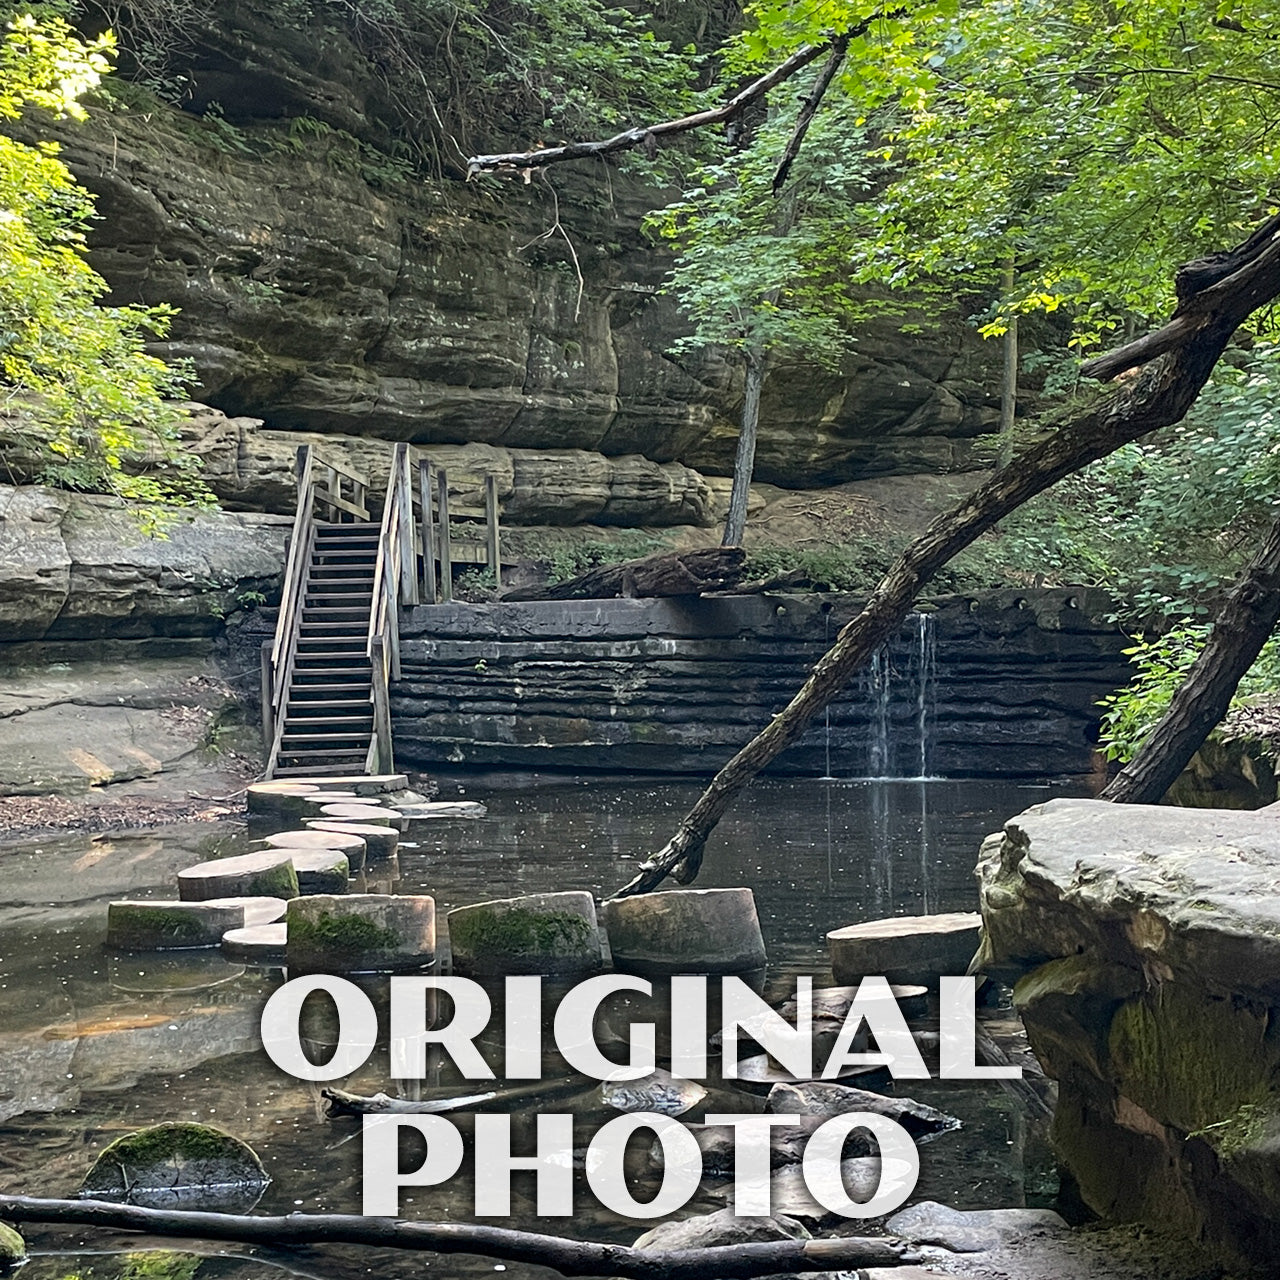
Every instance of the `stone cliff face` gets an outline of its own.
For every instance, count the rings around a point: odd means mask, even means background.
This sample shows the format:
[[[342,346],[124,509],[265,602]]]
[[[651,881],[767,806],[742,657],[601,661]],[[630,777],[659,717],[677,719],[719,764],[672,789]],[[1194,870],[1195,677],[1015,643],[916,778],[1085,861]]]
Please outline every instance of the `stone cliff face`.
[[[1239,1269],[1241,1259],[1271,1277],[1280,1243],[1280,1047],[1276,1030],[1280,996],[1280,820],[1273,808],[1246,814],[1058,799],[1023,813],[985,843],[979,868],[985,936],[975,967],[1011,982],[1034,1052],[1060,1086],[1052,1138],[1088,1206],[1101,1215],[1177,1228],[1221,1246]]]
[[[741,390],[739,374],[717,358],[674,360],[667,352],[682,328],[672,301],[658,293],[667,262],[639,231],[640,216],[662,199],[616,172],[566,167],[532,184],[397,178],[355,142],[378,133],[376,87],[360,76],[355,51],[272,25],[270,15],[236,4],[216,7],[209,29],[198,32],[191,70],[195,106],[217,101],[226,118],[202,118],[152,101],[129,111],[98,106],[89,125],[58,125],[68,164],[98,198],[101,219],[92,232],[92,261],[113,286],[112,301],[176,304],[182,311],[160,353],[194,362],[199,397],[230,413],[260,415],[271,426],[447,444],[480,443],[531,450],[584,449],[613,457],[637,454],[725,475],[731,468]],[[994,424],[994,354],[956,314],[941,317],[927,337],[903,337],[900,320],[881,318],[860,331],[857,351],[837,373],[781,364],[766,387],[757,477],[784,486],[814,486],[867,475],[964,469],[977,464],[973,438]],[[583,292],[559,237],[543,238],[558,209],[583,267]]]

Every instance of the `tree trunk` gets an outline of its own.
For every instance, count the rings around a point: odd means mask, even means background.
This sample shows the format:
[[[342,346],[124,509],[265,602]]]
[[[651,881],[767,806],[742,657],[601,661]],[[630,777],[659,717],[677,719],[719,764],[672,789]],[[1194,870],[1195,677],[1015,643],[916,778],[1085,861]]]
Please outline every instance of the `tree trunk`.
[[[1280,522],[1278,518],[1227,599],[1216,620],[1208,640],[1164,714],[1135,756],[1101,793],[1101,798],[1121,803],[1158,804],[1215,726],[1221,721],[1240,682],[1280,620]]]
[[[738,441],[735,456],[730,503],[721,545],[727,547],[740,547],[744,538],[749,498],[750,483],[753,475],[761,396],[766,368],[766,356],[759,348],[753,347],[747,351],[745,390]]]
[[[919,1260],[899,1239],[855,1237],[758,1242],[687,1250],[650,1251],[478,1224],[417,1222],[346,1214],[292,1214],[272,1217],[151,1209],[90,1200],[62,1200],[0,1195],[0,1217],[3,1221],[79,1225],[157,1235],[221,1240],[281,1247],[303,1245],[348,1244],[421,1251],[470,1254],[541,1265],[567,1276],[615,1276],[641,1280],[712,1280],[866,1267],[901,1265]]]
[[[1171,321],[1158,333],[1084,366],[1085,375],[1115,377],[1140,365],[1115,394],[1002,467],[952,511],[938,518],[898,558],[860,613],[847,624],[789,705],[719,771],[668,842],[615,897],[652,891],[669,875],[686,884],[697,876],[706,839],[732,801],[766,765],[801,736],[811,721],[901,624],[919,592],[943,565],[1006,515],[1065,476],[1156,429],[1180,421],[1195,400],[1237,327],[1251,314],[1280,294],[1280,217],[1269,218],[1247,241],[1233,250],[1187,265],[1175,280],[1179,304]]]
[[[594,568],[574,578],[542,587],[512,590],[501,597],[504,601],[529,601],[639,597],[666,597],[696,595],[712,591],[724,591],[736,585],[743,575],[745,554],[740,547],[722,546],[669,553]]]
[[[1019,353],[1018,321],[1015,313],[1010,318],[1002,340],[1002,385],[999,428],[1000,439],[998,457],[999,466],[1006,465],[1012,458],[1014,447],[1013,433],[1016,415]],[[1015,282],[1015,268],[1011,261],[1004,271],[1004,289],[1006,298],[1012,295]]]

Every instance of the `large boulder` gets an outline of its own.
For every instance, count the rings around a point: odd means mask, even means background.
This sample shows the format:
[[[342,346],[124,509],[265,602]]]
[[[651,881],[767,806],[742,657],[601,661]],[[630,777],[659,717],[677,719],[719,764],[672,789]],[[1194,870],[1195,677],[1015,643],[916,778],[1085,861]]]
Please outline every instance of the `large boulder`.
[[[1273,812],[1212,811],[1060,799],[1026,811],[985,843],[979,868],[984,928],[978,966],[1011,982],[1034,1051],[1061,1088],[1052,1136],[1086,1203],[1103,1215],[1178,1225],[1252,1264],[1270,1263],[1280,1245],[1280,1046],[1274,1034],[1280,998],[1280,818]]]

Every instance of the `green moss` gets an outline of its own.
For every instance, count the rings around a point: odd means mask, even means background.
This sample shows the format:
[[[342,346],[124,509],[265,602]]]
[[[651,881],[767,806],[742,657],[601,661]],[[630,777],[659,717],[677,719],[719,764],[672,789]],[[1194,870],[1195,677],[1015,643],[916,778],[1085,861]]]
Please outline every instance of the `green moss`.
[[[267,896],[290,900],[299,896],[299,888],[297,874],[291,863],[283,863],[256,875],[246,885],[246,894],[252,896]]]
[[[1121,1091],[1157,1118],[1189,1133],[1229,1120],[1247,1106],[1261,1104],[1269,1094],[1280,1066],[1276,1046],[1266,1038],[1267,1017],[1246,1003],[1227,998],[1214,998],[1170,983],[1118,1008],[1109,1032],[1109,1049]]]
[[[184,1160],[203,1159],[209,1160],[220,1159],[247,1149],[237,1138],[215,1127],[186,1122],[168,1122],[139,1130],[114,1141],[100,1152],[99,1160],[110,1157],[133,1166],[166,1161],[176,1157]]]
[[[119,1280],[192,1280],[203,1260],[199,1255],[170,1250],[158,1249],[126,1254],[120,1273]]]
[[[205,941],[208,927],[191,912],[158,907],[154,908],[134,908],[130,910],[127,930],[120,931],[129,934],[145,934],[149,940],[158,937],[177,943],[186,942]]]
[[[358,960],[380,952],[395,952],[403,942],[400,934],[360,915],[323,912],[317,915],[299,913],[288,918],[289,943],[299,948],[314,960],[322,954],[324,959],[338,963]]]
[[[494,953],[511,956],[559,956],[576,954],[589,944],[594,932],[588,920],[579,914],[565,911],[538,912],[527,908],[507,908],[477,909],[455,918],[450,924],[450,936],[455,949],[473,956],[485,953]]]
[[[23,1260],[27,1255],[26,1245],[22,1236],[14,1229],[0,1222],[0,1268],[5,1268]]]

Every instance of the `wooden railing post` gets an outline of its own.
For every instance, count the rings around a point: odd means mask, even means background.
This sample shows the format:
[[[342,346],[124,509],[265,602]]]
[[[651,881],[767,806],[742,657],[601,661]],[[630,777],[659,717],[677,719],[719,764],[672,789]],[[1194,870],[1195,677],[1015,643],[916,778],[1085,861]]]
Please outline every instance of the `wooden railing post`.
[[[452,580],[450,534],[448,488],[447,473],[445,469],[439,469],[437,476],[439,544],[438,549],[440,569],[440,599],[446,603],[452,601]]]
[[[418,578],[415,560],[415,549],[417,541],[414,522],[412,492],[411,452],[409,445],[400,445],[397,460],[396,493],[399,506],[400,572],[399,597],[401,604],[418,605]]]
[[[261,645],[261,714],[264,749],[264,758],[269,758],[274,742],[273,673],[272,658],[273,642],[265,639]]]
[[[497,475],[491,472],[486,475],[485,488],[485,502],[487,529],[487,552],[490,566],[494,575],[495,586],[501,589],[501,567],[497,483]]]
[[[371,644],[373,716],[374,720],[374,738],[377,745],[378,764],[376,769],[381,773],[394,773],[394,763],[389,698],[386,663],[387,656],[384,637],[380,635],[372,640]]]
[[[435,529],[433,520],[432,485],[432,463],[427,459],[419,459],[418,472],[422,524],[421,528],[422,566],[422,597],[425,602],[433,604],[438,602]]]

